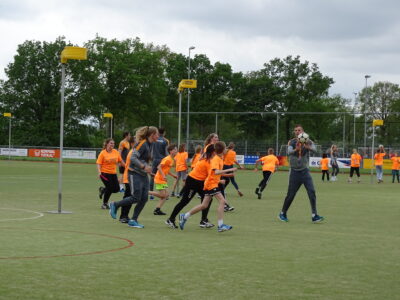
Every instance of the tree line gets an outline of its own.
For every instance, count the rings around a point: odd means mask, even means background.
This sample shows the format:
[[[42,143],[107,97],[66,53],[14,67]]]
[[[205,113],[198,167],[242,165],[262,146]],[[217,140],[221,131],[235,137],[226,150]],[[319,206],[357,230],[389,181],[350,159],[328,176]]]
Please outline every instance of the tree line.
[[[234,72],[228,63],[215,62],[213,65],[205,54],[196,54],[191,60],[191,77],[197,80],[198,88],[191,90],[190,112],[261,112],[253,115],[223,115],[218,118],[218,130],[224,140],[257,140],[274,141],[276,137],[276,116],[265,112],[280,112],[279,136],[282,141],[291,138],[291,129],[295,123],[302,123],[314,139],[321,143],[343,140],[343,118],[341,114],[310,115],[306,114],[294,115],[289,112],[343,112],[347,113],[346,139],[351,143],[351,122],[364,123],[364,115],[354,115],[355,111],[359,112],[374,113],[373,118],[384,119],[386,125],[378,130],[383,142],[399,143],[399,116],[390,112],[400,111],[400,90],[398,84],[379,82],[360,91],[357,96],[357,104],[353,107],[350,100],[338,95],[329,96],[328,92],[334,80],[320,72],[317,64],[304,61],[298,56],[271,59],[259,70],[246,73]],[[99,147],[107,134],[108,119],[103,118],[103,113],[110,112],[114,115],[114,136],[120,136],[123,131],[130,131],[142,125],[158,125],[159,112],[178,112],[178,96],[177,89],[179,82],[188,76],[188,57],[172,51],[165,45],[144,44],[139,38],[122,40],[104,38],[97,36],[83,45],[88,49],[88,61],[69,61],[66,70],[64,145],[68,147]],[[73,44],[60,37],[53,42],[26,41],[19,46],[13,60],[5,69],[7,79],[0,81],[0,108],[2,112],[12,112],[13,145],[58,146],[59,140],[61,68],[60,54],[64,47]],[[214,130],[215,114],[190,115],[190,139],[201,139]],[[162,119],[169,137],[176,140],[177,134],[177,114]],[[8,120],[0,117],[0,127],[3,133],[0,137],[0,144],[8,144]],[[356,126],[358,140],[363,134],[363,126]],[[183,96],[183,117],[186,110],[186,95]],[[182,118],[182,135],[186,130],[186,120]]]

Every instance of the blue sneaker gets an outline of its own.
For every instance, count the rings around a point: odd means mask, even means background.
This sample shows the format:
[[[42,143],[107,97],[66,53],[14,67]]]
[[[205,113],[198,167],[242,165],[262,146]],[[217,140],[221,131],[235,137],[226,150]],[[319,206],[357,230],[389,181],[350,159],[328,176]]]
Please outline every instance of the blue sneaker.
[[[117,215],[117,209],[115,205],[115,202],[111,202],[109,205],[110,209],[109,211],[110,215],[113,219],[116,219]]]
[[[312,222],[315,223],[319,223],[323,221],[324,219],[324,217],[318,215],[314,215],[316,216],[312,217]]]
[[[233,228],[232,226],[224,224],[220,225],[222,226],[218,226],[218,232],[222,232],[230,230]]]
[[[150,200],[154,200],[155,199],[154,196],[151,195],[149,198]]]
[[[287,218],[286,214],[285,214],[281,212],[278,217],[279,220],[285,222],[289,222],[288,218]]]
[[[139,223],[135,220],[129,220],[128,225],[130,227],[132,227],[141,229],[145,228],[143,227],[145,226]]]
[[[186,220],[184,216],[186,215],[184,214],[180,214],[179,217],[179,226],[182,231],[184,228],[184,226],[187,220]]]
[[[120,190],[120,193],[124,193],[125,191],[124,187],[123,189],[122,187]]]

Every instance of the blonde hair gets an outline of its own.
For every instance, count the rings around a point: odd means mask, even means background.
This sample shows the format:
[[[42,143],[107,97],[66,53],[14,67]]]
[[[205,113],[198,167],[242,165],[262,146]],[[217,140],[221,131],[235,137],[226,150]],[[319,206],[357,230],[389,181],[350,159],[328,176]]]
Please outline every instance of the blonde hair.
[[[215,137],[215,136],[219,136],[215,133],[210,133],[212,134],[209,134],[204,142],[204,146],[208,146],[206,145],[210,144],[211,139]]]
[[[151,126],[144,126],[142,127],[141,127],[136,130],[135,137],[136,142],[139,142],[145,139],[146,139],[153,134],[158,132],[158,131],[157,127]]]
[[[200,145],[197,145],[195,148],[195,153],[201,153],[202,152],[202,148],[204,148]]]

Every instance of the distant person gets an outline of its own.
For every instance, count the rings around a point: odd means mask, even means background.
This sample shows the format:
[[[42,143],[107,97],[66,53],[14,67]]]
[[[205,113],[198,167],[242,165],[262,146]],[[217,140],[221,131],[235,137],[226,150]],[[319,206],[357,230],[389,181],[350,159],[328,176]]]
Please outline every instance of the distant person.
[[[334,143],[331,147],[330,152],[330,161],[332,169],[332,176],[331,181],[337,181],[337,176],[339,172],[339,167],[338,162],[337,160],[339,155],[337,146]]]
[[[118,150],[124,163],[125,165],[126,163],[126,161],[127,155],[131,148],[129,141],[131,137],[131,136],[130,132],[127,132],[127,131],[123,133],[123,139],[119,144]],[[119,180],[120,186],[120,192],[124,192],[123,176],[125,169],[125,167],[121,166],[119,168],[119,173],[122,174],[122,175]]]
[[[270,147],[267,151],[267,155],[260,158],[255,162],[255,167],[254,171],[258,170],[257,166],[260,164],[262,165],[263,177],[263,178],[258,185],[255,191],[255,192],[258,197],[258,199],[261,199],[262,193],[265,188],[267,185],[272,175],[277,169],[279,165],[279,161],[278,159],[274,154],[274,149]]]
[[[325,181],[325,174],[327,178],[327,181],[329,181],[329,160],[326,153],[323,153],[322,158],[320,161],[320,166],[322,173],[322,181]]]
[[[192,171],[201,157],[203,147],[201,145],[197,145],[195,148],[195,153],[192,158],[191,163],[191,165]]]
[[[392,162],[392,182],[393,184],[395,182],[395,178],[397,178],[397,182],[400,183],[399,176],[399,167],[400,157],[398,157],[398,152],[392,152],[391,160]]]
[[[374,165],[375,163],[377,181],[378,183],[382,183],[383,181],[383,160],[385,155],[386,155],[383,145],[380,145],[375,155],[374,156]]]
[[[316,205],[316,195],[315,190],[308,166],[309,164],[309,154],[317,152],[315,145],[309,138],[302,142],[298,135],[305,133],[301,125],[295,125],[294,131],[296,138],[292,139],[288,142],[287,153],[290,166],[288,192],[287,190],[287,195],[284,201],[282,209],[278,217],[281,221],[288,222],[287,212],[299,189],[303,185],[305,186],[310,202],[312,215],[311,219],[313,223],[317,223],[323,221],[324,217],[318,215]]]
[[[352,183],[352,178],[355,171],[357,175],[357,182],[360,183],[360,171],[359,171],[362,159],[361,155],[357,152],[357,149],[353,149],[353,154],[351,155],[350,174],[348,181],[350,183]]]
[[[163,127],[158,127],[159,137],[157,141],[152,144],[152,173],[155,174],[158,170],[158,166],[162,159],[168,155],[168,153],[167,148],[169,144],[169,140],[165,138],[166,132],[166,131]],[[150,191],[154,191],[154,179],[152,176],[150,179]],[[154,198],[151,194],[150,199],[151,200],[155,199]]]
[[[99,197],[103,200],[102,209],[109,209],[108,201],[112,193],[116,193],[119,192],[119,183],[116,170],[118,163],[121,167],[125,165],[123,161],[119,152],[114,149],[115,143],[113,139],[109,138],[110,139],[106,139],[103,145],[103,149],[100,153],[96,161],[98,173],[99,178],[100,178],[104,185],[104,187],[101,187]]]
[[[224,164],[223,168],[225,169],[229,169],[233,168],[234,165],[237,165],[240,169],[244,168],[237,162],[236,157],[235,146],[236,145],[232,142],[231,141],[226,149],[224,156]],[[222,179],[225,180],[224,191],[231,181],[238,194],[242,198],[243,194],[239,189],[239,187],[235,180],[235,176],[229,177],[227,177],[223,176]],[[224,194],[225,198],[226,198],[225,192]]]
[[[176,165],[175,168],[177,175],[177,177],[174,183],[171,196],[181,197],[183,192],[179,190],[179,180],[182,180],[184,186],[187,177],[188,171],[188,167],[187,163],[188,157],[188,152],[186,152],[186,145],[182,143],[179,147],[178,152],[175,157],[175,161]],[[175,192],[176,189],[176,194]]]

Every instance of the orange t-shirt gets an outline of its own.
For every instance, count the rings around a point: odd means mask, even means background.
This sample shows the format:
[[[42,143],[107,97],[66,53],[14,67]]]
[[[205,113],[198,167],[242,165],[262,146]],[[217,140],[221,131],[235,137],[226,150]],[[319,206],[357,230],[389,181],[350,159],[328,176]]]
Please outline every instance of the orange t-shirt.
[[[176,170],[177,172],[182,171],[184,171],[188,169],[186,161],[188,158],[188,153],[186,152],[178,152],[175,157],[176,166]]]
[[[199,160],[201,155],[199,154],[201,153],[198,153],[194,154],[194,155],[191,162],[191,167],[194,168]]]
[[[383,157],[387,154],[385,153],[376,153],[374,156],[375,164],[376,166],[381,165],[383,165]]]
[[[279,161],[277,157],[275,155],[271,154],[260,158],[261,159],[257,160],[262,162],[262,170],[265,171],[269,171],[272,173],[274,173],[276,169],[276,165],[277,167],[279,165]]]
[[[132,151],[131,149],[127,155],[126,160],[126,166],[124,170],[123,177],[123,183],[126,184],[124,183],[129,183],[128,174],[128,173],[130,162],[131,155],[133,151],[133,148]]]
[[[355,153],[351,155],[351,167],[360,167],[361,161],[362,159],[360,154],[356,153]]]
[[[329,170],[329,159],[327,158],[322,158],[320,162],[321,168],[321,170]]]
[[[234,164],[236,160],[236,152],[234,150],[228,149],[228,150],[225,155],[224,158],[224,165],[230,166]]]
[[[169,155],[165,157],[164,157],[160,163],[161,169],[166,177],[169,172],[174,163],[174,162],[173,158]],[[157,184],[166,184],[167,182],[166,178],[164,179],[161,174],[158,170],[154,178],[154,182]]]
[[[395,156],[393,156],[392,158],[391,156],[392,164],[392,170],[399,170],[399,160],[400,158]]]
[[[112,174],[116,174],[116,165],[122,161],[120,154],[117,150],[113,149],[112,149],[111,153],[107,152],[107,150],[102,150],[99,155],[97,160],[96,163],[97,164],[101,166],[101,172],[104,173]]]
[[[217,175],[215,174],[215,170],[222,170],[224,165],[223,160],[219,155],[215,155],[211,160],[210,165],[210,169],[207,177],[204,183],[204,190],[211,190],[217,187],[218,187],[219,182],[222,174]]]
[[[210,166],[210,161],[209,161],[205,159],[202,159],[198,161],[195,168],[189,173],[189,176],[195,179],[200,181],[204,181],[207,177],[209,172]]]

